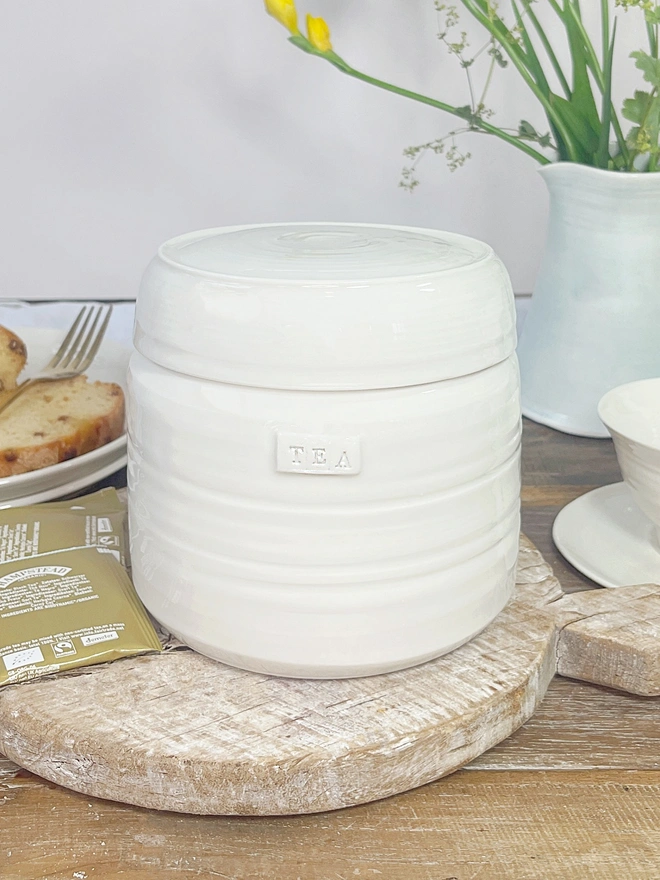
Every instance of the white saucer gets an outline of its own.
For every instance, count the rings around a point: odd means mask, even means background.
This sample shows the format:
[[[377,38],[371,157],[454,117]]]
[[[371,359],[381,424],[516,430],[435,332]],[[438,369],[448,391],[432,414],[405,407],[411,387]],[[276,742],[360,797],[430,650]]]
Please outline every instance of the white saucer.
[[[124,466],[126,462],[126,434],[111,443],[68,461],[26,473],[0,479],[0,508],[22,506],[55,499],[90,486]],[[92,382],[98,380],[118,383],[126,392],[126,378],[130,349],[105,339],[94,361],[87,374]],[[45,363],[58,347],[64,331],[48,328],[12,328],[24,341],[28,349],[29,362],[24,374],[25,378]]]
[[[626,484],[622,482],[588,492],[564,507],[556,517],[553,527],[553,539],[560,552],[575,568],[600,585],[610,587],[647,583],[660,584],[660,550],[653,524],[637,507]]]

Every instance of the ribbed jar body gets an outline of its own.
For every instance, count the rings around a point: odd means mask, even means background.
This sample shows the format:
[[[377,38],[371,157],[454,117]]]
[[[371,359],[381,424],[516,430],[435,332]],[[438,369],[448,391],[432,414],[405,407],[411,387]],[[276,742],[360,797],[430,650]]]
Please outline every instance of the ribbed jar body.
[[[492,263],[490,287],[478,294],[491,304],[499,297],[501,313],[486,344],[501,348],[491,364],[478,363],[464,374],[396,384],[396,357],[391,350],[399,333],[402,377],[430,368],[418,341],[429,336],[428,322],[415,315],[414,288],[442,284],[425,272],[421,279],[354,284],[354,295],[365,315],[379,313],[379,305],[402,289],[400,329],[389,319],[358,330],[344,310],[331,310],[346,286],[341,278],[305,291],[325,311],[326,325],[320,329],[312,302],[306,302],[310,336],[317,335],[317,352],[306,337],[280,361],[268,349],[267,311],[300,294],[298,283],[273,289],[264,279],[252,283],[250,309],[241,301],[231,313],[226,279],[201,281],[219,287],[205,291],[219,314],[216,350],[190,342],[173,358],[173,343],[159,347],[156,297],[167,298],[167,267],[160,261],[147,273],[138,305],[135,353],[129,374],[129,507],[133,571],[137,591],[152,614],[183,641],[206,655],[247,669],[281,675],[324,678],[374,674],[410,666],[447,652],[475,635],[497,615],[511,595],[518,549],[520,417],[518,368],[511,342],[513,304],[506,277],[489,248],[463,258],[465,299],[475,296],[470,275],[484,276],[484,263]],[[247,382],[242,383],[236,337],[225,325],[236,319],[240,306],[253,317],[239,321]],[[343,358],[340,348],[345,335],[363,334],[364,345]],[[378,346],[390,361],[382,387],[376,387]],[[295,335],[295,328],[276,322],[271,333],[280,352],[282,334]],[[454,360],[483,357],[482,347],[465,345]],[[337,228],[323,226],[322,247],[337,239]],[[388,236],[377,227],[358,227],[361,236]],[[436,326],[442,326],[442,302],[431,307]],[[461,315],[463,331],[469,343],[469,315]],[[338,387],[328,389],[333,377],[333,346]],[[186,272],[177,265],[175,287]],[[389,328],[392,338],[373,341]],[[250,321],[261,325],[250,339]],[[197,375],[187,374],[195,357]]]

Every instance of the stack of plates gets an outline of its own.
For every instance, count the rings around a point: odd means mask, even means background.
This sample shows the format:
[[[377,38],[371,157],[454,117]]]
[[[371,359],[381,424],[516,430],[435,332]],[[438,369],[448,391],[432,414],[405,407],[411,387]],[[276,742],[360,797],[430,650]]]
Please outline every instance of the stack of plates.
[[[65,462],[28,473],[0,479],[0,508],[16,507],[52,500],[78,492],[105,478],[126,465],[126,434],[98,449]],[[66,331],[40,327],[12,328],[27,345],[29,362],[21,378],[27,378],[41,368],[57,350]],[[126,380],[130,350],[110,340],[105,340],[87,374],[91,381],[116,382],[126,391]]]

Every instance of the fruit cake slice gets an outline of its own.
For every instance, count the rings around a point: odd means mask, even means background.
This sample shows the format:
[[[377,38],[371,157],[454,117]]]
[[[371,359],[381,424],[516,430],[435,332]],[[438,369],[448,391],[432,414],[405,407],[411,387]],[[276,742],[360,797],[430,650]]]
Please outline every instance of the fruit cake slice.
[[[39,383],[29,388],[0,415],[0,478],[35,470],[68,460],[95,449],[119,437],[124,430],[124,396],[121,387],[113,383],[89,382],[84,375],[69,379]]]
[[[6,328],[0,325],[0,392],[12,390],[16,387],[17,378],[23,369],[27,359],[27,353],[25,345],[19,337]]]

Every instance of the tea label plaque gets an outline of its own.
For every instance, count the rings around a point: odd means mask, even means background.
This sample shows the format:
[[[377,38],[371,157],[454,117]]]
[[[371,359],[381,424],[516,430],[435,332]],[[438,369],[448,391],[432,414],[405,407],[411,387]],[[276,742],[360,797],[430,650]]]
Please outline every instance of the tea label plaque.
[[[330,435],[317,435],[277,432],[276,465],[278,472],[289,473],[332,475],[355,475],[361,471],[360,437],[341,437]]]

